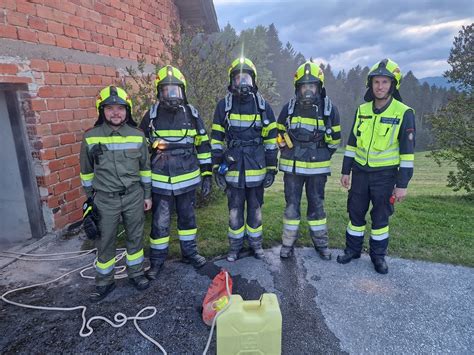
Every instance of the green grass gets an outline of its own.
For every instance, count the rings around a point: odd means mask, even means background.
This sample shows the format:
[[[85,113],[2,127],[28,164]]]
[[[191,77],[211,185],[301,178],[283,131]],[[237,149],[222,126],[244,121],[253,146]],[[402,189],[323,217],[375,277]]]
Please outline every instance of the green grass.
[[[463,265],[474,267],[474,197],[458,192],[454,192],[446,186],[446,177],[450,167],[440,167],[422,151],[415,156],[415,174],[409,186],[407,199],[403,202],[395,205],[395,212],[390,221],[390,239],[389,252],[391,256]],[[227,253],[227,223],[228,219],[227,200],[224,193],[219,192],[214,202],[208,206],[197,210],[199,252],[208,257]],[[325,207],[328,221],[330,247],[343,249],[345,242],[345,231],[348,220],[346,209],[347,191],[340,186],[339,179],[343,153],[338,151],[333,158],[333,176],[329,177],[326,187]],[[265,191],[265,202],[263,210],[264,248],[281,244],[282,218],[284,209],[283,174],[279,173],[273,186]],[[298,241],[299,246],[311,246],[306,219],[306,202],[304,197],[302,205],[302,219],[300,231],[302,236]],[[180,256],[175,217],[172,223],[170,257]],[[145,236],[149,235],[152,215],[148,215],[145,230]],[[368,248],[368,237],[366,232],[365,247]],[[368,214],[368,224],[370,227],[370,215]]]

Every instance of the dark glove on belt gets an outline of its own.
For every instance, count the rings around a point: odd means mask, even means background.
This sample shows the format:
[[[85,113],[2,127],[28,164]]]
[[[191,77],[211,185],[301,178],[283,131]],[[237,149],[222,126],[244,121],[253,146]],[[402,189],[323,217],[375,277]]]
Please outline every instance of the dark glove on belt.
[[[276,171],[267,171],[263,181],[263,187],[266,188],[270,187],[274,182],[275,177],[276,173]]]
[[[88,239],[94,240],[100,237],[100,233],[97,226],[99,219],[99,215],[98,211],[93,202],[93,198],[88,198],[83,205],[83,227],[86,235]]]
[[[227,186],[226,180],[225,179],[225,175],[219,173],[217,168],[213,168],[213,173],[216,184],[220,189],[225,190]]]
[[[203,197],[207,197],[210,193],[212,188],[212,180],[211,176],[205,176],[202,181],[201,188],[201,194]]]

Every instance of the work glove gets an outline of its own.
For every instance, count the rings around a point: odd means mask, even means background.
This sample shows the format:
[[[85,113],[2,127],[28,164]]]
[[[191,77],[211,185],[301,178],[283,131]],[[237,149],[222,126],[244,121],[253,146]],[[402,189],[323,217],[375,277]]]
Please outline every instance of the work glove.
[[[274,182],[275,177],[276,173],[276,171],[272,170],[271,171],[267,171],[263,181],[263,187],[265,188],[269,188]]]
[[[218,168],[214,168],[213,171],[213,173],[216,184],[220,189],[225,190],[227,186],[227,183],[225,179],[225,175],[221,174],[218,172]]]
[[[83,205],[83,227],[86,235],[88,239],[94,240],[100,238],[100,233],[98,227],[99,215],[98,211],[93,202],[93,198],[88,198]]]
[[[202,197],[207,197],[210,193],[212,189],[212,180],[211,176],[205,176],[202,180],[201,189],[201,193]]]

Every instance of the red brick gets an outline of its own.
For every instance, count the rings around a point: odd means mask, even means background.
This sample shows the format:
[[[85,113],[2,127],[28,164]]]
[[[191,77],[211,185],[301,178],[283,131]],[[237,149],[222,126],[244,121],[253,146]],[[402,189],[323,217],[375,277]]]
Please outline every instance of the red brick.
[[[8,76],[0,76],[0,82],[3,83],[23,83],[25,84],[33,82],[31,81],[33,80],[29,77]]]
[[[68,181],[64,181],[54,185],[54,195],[58,195],[67,191],[70,189],[70,182]]]
[[[81,121],[75,119],[75,120],[68,122],[67,121],[67,126],[68,132],[77,132],[81,130],[82,130],[81,123]],[[74,116],[75,116],[77,111],[78,110],[74,111]],[[85,110],[80,110],[83,111]]]
[[[88,118],[88,114],[87,110],[80,109],[74,111],[74,119],[76,120]]]
[[[24,13],[30,15],[36,15],[36,9],[35,5],[28,2],[22,1],[17,1],[17,5],[16,10],[19,12]]]
[[[72,26],[79,28],[83,28],[84,26],[84,21],[81,17],[75,16],[70,16],[70,18],[69,18],[71,26]]]
[[[56,112],[46,111],[41,111],[40,114],[40,120],[41,124],[58,122],[57,121],[57,114]]]
[[[38,37],[36,31],[24,28],[18,28],[18,39],[30,42],[34,42],[34,43],[38,42]]]
[[[59,177],[60,181],[63,181],[71,178],[75,176],[75,172],[73,168],[65,168],[60,171],[59,172]],[[77,197],[79,197],[78,195]]]
[[[85,64],[81,64],[81,73],[84,74],[94,74],[94,67],[93,65]]]
[[[111,67],[106,67],[106,74],[107,76],[111,76],[115,77],[116,75],[116,69]]]
[[[60,216],[56,214],[54,216],[54,228],[57,230],[62,229],[67,226],[68,222],[68,217],[66,216]]]
[[[17,39],[17,28],[13,26],[9,25],[0,25],[0,29],[1,37],[4,38],[10,38]]]
[[[64,34],[64,25],[56,22],[51,21],[49,22],[48,23],[48,32],[56,34],[60,34],[60,35]]]
[[[75,134],[73,133],[68,133],[60,135],[60,143],[61,145],[75,143]]]
[[[51,128],[49,124],[44,124],[42,125],[37,125],[35,126],[36,130],[36,135],[42,137],[42,136],[46,136],[51,135]]]
[[[96,27],[96,31],[101,34],[106,35],[107,35],[107,26],[106,26],[102,24],[97,24]]]
[[[72,42],[71,38],[64,36],[60,35],[56,35],[56,44],[58,47],[67,48],[72,48]]]
[[[101,44],[103,43],[103,36],[101,34],[95,33],[91,33],[91,39],[94,43]]]
[[[77,79],[77,85],[88,85],[90,84],[89,77],[85,76],[78,76]]]
[[[73,118],[73,111],[69,110],[62,110],[57,112],[57,116],[59,121],[71,121]],[[71,143],[73,142],[69,142],[67,143]]]
[[[9,11],[8,13],[7,11],[7,23],[16,26],[23,27],[27,27],[28,23],[28,20],[26,15],[22,13],[13,12]]]
[[[37,15],[38,17],[50,20],[55,20],[55,16],[54,12],[52,8],[40,5],[37,5],[36,7],[37,11]]]
[[[59,197],[53,196],[49,196],[48,199],[48,207],[50,208],[54,208],[59,207]]]
[[[30,28],[44,32],[47,31],[47,24],[45,20],[38,17],[33,16],[29,16],[28,20],[28,24]]]
[[[93,53],[97,53],[98,51],[98,45],[94,43],[87,42],[86,45],[86,51]]]
[[[77,109],[75,108],[79,107],[79,100],[74,98],[66,98],[65,101],[65,108],[68,109]],[[76,89],[80,89],[78,88],[73,88]]]
[[[52,160],[48,163],[48,167],[51,172],[57,171],[63,168],[64,166],[64,164],[62,160],[60,159],[56,160]]]
[[[65,65],[63,62],[57,61],[49,61],[49,68],[50,72],[57,72],[62,73],[66,72]]]
[[[78,97],[82,97],[85,96],[84,89],[85,88],[79,87],[71,87],[69,90],[69,94],[68,96],[72,98]]]
[[[91,85],[101,85],[102,83],[102,77],[98,75],[93,75],[95,76],[91,76],[89,79]]]
[[[81,181],[79,177],[79,172],[76,167],[75,169],[76,175],[77,177],[72,178],[71,181],[71,189],[81,186]],[[79,204],[76,200],[76,208],[81,208],[82,204],[82,200],[80,200]],[[83,190],[81,187],[79,190],[81,193],[81,195]]]
[[[66,201],[71,202],[81,197],[81,189],[77,188],[75,188],[68,192],[66,192],[64,196],[65,196]],[[74,172],[74,169],[71,170]],[[74,205],[75,207],[75,204]]]
[[[95,99],[93,98],[87,98],[85,99],[79,99],[79,107],[82,108],[90,108],[90,107],[95,105]]]
[[[67,215],[68,221],[68,223],[72,223],[78,221],[80,221],[82,218],[82,210],[80,209],[76,209],[71,213]]]
[[[86,47],[85,48],[85,43],[83,41],[76,39],[72,39],[72,43],[71,44],[73,49],[84,51]]]
[[[44,83],[48,85],[57,85],[61,84],[61,74],[53,73],[45,73],[44,76]]]
[[[78,35],[79,39],[81,39],[85,41],[91,41],[91,32],[87,30],[78,29]]]
[[[42,111],[46,110],[46,105],[45,100],[41,99],[34,99],[36,100],[31,100],[31,109],[34,111]]]
[[[60,98],[51,98],[47,100],[47,104],[48,110],[55,110],[64,109],[64,99]]]
[[[41,160],[45,161],[46,160],[50,160],[55,159],[56,155],[55,154],[55,149],[41,149],[40,152],[40,156]]]
[[[78,31],[76,27],[68,26],[64,26],[64,31],[65,35],[69,37],[76,38],[78,37]]]
[[[42,144],[43,148],[48,148],[57,147],[59,144],[59,138],[56,136],[48,136],[42,138]]]
[[[66,71],[69,73],[80,73],[80,64],[74,63],[66,63]]]
[[[61,83],[64,85],[76,85],[76,75],[72,74],[62,74],[61,77]]]
[[[59,134],[68,132],[68,128],[66,124],[64,123],[54,123],[52,124],[51,125],[51,130],[52,134]]]
[[[50,45],[54,45],[56,44],[56,40],[54,34],[49,33],[39,32],[38,35],[38,39],[39,43],[44,44]]]
[[[0,74],[16,74],[18,71],[18,67],[14,64],[1,64],[0,62]]]
[[[64,159],[64,166],[67,167],[71,167],[75,166],[79,164],[79,157],[76,153],[75,155],[72,155],[69,156]],[[71,146],[72,150],[74,150],[74,147],[78,145],[80,146],[81,145],[77,143]],[[74,154],[74,152],[72,153]]]
[[[61,146],[57,148],[55,152],[56,152],[56,156],[57,158],[61,158],[67,156],[71,154],[71,147],[68,145],[64,146]]]
[[[103,38],[103,44],[107,46],[113,46],[114,42],[112,37],[104,35]]]

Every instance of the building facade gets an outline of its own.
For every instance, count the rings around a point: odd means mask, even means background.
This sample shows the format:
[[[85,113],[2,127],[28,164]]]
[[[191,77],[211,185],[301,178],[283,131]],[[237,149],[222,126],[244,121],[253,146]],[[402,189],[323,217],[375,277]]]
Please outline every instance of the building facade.
[[[49,232],[57,232],[81,222],[84,197],[79,177],[79,153],[83,132],[94,124],[96,119],[95,98],[100,88],[109,85],[119,85],[126,72],[124,68],[137,65],[137,58],[144,56],[149,64],[165,50],[163,42],[173,35],[173,24],[197,25],[209,31],[219,31],[212,0],[175,1],[171,0],[29,0],[3,0],[0,4],[0,159],[3,171],[0,175],[0,243],[12,243],[40,237]]]

